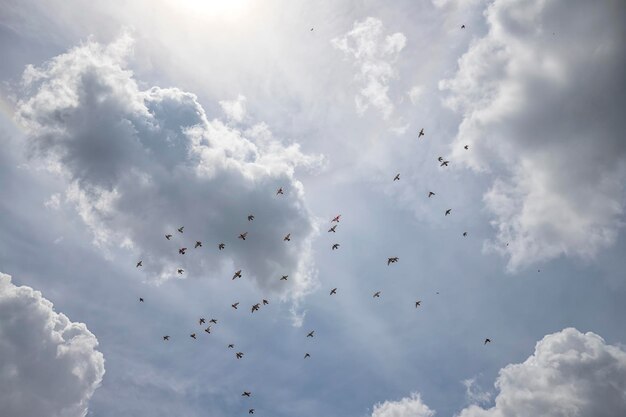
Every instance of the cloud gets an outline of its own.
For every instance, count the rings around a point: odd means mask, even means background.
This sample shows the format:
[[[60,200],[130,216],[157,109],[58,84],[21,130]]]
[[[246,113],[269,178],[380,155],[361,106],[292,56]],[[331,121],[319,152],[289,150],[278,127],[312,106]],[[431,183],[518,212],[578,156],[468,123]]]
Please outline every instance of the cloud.
[[[432,417],[436,413],[422,402],[420,394],[414,393],[398,401],[386,401],[382,403],[375,404],[372,414],[372,417]]]
[[[474,378],[469,378],[462,381],[462,384],[465,386],[466,390],[465,396],[467,401],[471,404],[481,404],[488,403],[491,398],[491,393],[482,390],[477,386],[475,376]]]
[[[54,312],[52,303],[43,297],[41,293],[26,286],[17,287],[12,283],[9,275],[0,273],[0,387],[0,401],[3,417],[27,417],[40,416],[63,417],[81,417],[86,415],[89,400],[100,383],[105,372],[103,355],[97,349],[98,341],[83,323],[71,322],[64,314]]]
[[[58,210],[60,206],[60,195],[59,193],[55,193],[51,195],[49,199],[44,202],[44,207],[45,207],[52,210]]]
[[[622,44],[625,34],[625,10],[616,0],[599,7],[584,1],[562,1],[543,2],[496,0],[485,11],[489,32],[474,43],[460,59],[455,77],[440,82],[440,88],[449,93],[445,103],[463,116],[456,139],[452,145],[452,159],[474,170],[495,174],[493,184],[484,197],[485,204],[494,216],[493,224],[498,236],[487,247],[509,257],[508,268],[512,270],[565,255],[591,259],[602,249],[613,244],[623,222],[626,169],[626,144],[623,140],[622,109],[626,107],[626,79],[623,75],[626,54]],[[464,144],[470,144],[470,152],[463,151]]]
[[[397,76],[394,64],[406,43],[406,37],[401,33],[396,33],[383,37],[383,23],[378,19],[369,17],[363,21],[354,23],[353,28],[343,36],[332,39],[331,44],[336,48],[352,59],[358,71],[355,77],[360,86],[359,94],[355,98],[356,110],[361,116],[371,105],[381,111],[384,119],[388,119],[393,112],[394,106],[388,95],[389,81]]]
[[[246,97],[240,94],[237,99],[229,101],[227,100],[219,101],[219,103],[227,117],[232,120],[236,122],[242,122],[245,116],[246,112],[246,104],[247,100]]]
[[[131,251],[142,260],[147,279],[163,280],[176,276],[176,268],[184,268],[187,275],[215,277],[220,272],[242,269],[244,278],[252,278],[262,288],[297,300],[313,287],[315,279],[310,243],[317,229],[304,201],[303,185],[294,177],[296,168],[316,167],[321,158],[304,155],[297,144],[286,144],[274,137],[268,126],[262,123],[234,128],[217,119],[210,120],[194,94],[175,88],[154,87],[142,90],[125,63],[132,50],[133,40],[126,35],[106,46],[91,40],[37,67],[29,66],[23,75],[23,91],[16,109],[17,120],[26,128],[32,157],[59,167],[68,184],[65,197],[93,233],[94,243],[105,250],[118,247]],[[222,106],[233,120],[242,121],[245,98],[240,97],[234,102],[222,102]],[[289,283],[278,282],[282,274],[289,274]],[[236,238],[242,232],[249,232],[246,242]],[[187,255],[178,255],[178,248],[189,247]],[[196,239],[203,242],[203,248],[193,249]],[[219,241],[227,244],[224,251],[217,251]],[[175,235],[170,242],[165,239],[166,232]],[[284,195],[276,196],[278,187],[283,187]],[[281,239],[291,232],[291,243]],[[185,226],[183,235],[175,231],[180,226]],[[249,213],[255,216],[254,222],[246,220]],[[217,278],[230,280],[230,275]]]
[[[492,408],[486,409],[473,405],[461,411],[459,417],[509,417],[517,416],[574,417],[592,416],[597,417],[608,417],[626,415],[626,352],[617,346],[607,345],[601,337],[590,332],[584,334],[573,328],[569,328],[546,336],[536,344],[535,351],[524,363],[508,365],[501,370],[495,385],[499,392]]]

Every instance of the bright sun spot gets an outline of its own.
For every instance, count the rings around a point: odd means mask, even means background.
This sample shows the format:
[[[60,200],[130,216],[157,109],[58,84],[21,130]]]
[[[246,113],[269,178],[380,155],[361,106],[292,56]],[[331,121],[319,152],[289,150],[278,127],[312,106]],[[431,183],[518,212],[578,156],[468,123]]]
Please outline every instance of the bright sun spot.
[[[176,0],[171,2],[176,6],[187,10],[192,13],[213,17],[222,17],[231,18],[239,16],[246,10],[250,3],[250,0]]]

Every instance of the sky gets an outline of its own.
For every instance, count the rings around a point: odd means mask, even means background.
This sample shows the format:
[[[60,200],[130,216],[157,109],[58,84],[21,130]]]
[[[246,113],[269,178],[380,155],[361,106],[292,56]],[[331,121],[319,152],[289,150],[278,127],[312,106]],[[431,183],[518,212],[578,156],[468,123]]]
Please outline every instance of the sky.
[[[626,5],[620,1],[441,0],[385,1],[181,0],[110,2],[0,0],[0,253],[0,405],[4,417],[225,416],[249,415],[285,417],[405,417],[626,416],[625,258],[626,144],[622,127],[626,98]]]

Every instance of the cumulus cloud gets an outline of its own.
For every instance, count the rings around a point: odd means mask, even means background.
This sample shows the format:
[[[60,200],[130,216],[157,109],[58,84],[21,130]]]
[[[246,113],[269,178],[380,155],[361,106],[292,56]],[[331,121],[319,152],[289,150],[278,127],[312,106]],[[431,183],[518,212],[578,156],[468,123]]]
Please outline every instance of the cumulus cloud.
[[[333,46],[352,59],[357,70],[355,78],[360,87],[359,95],[355,97],[357,112],[361,115],[371,106],[375,107],[382,113],[384,118],[388,119],[394,110],[394,106],[388,95],[390,81],[397,76],[394,64],[406,43],[406,37],[400,32],[385,36],[383,34],[383,23],[378,19],[369,17],[363,21],[354,23],[352,30],[341,37],[334,38],[331,42]]]
[[[626,143],[623,139],[623,110],[626,106],[626,79],[623,75],[626,54],[622,40],[625,36],[626,11],[617,0],[598,5],[581,0],[548,2],[496,0],[484,12],[490,29],[486,35],[472,44],[459,61],[459,68],[454,78],[440,82],[440,88],[449,93],[446,103],[464,116],[457,137],[452,146],[452,158],[477,171],[494,173],[495,181],[484,197],[487,208],[494,214],[493,224],[497,231],[496,240],[488,247],[508,256],[510,270],[563,255],[591,259],[603,248],[612,245],[623,222],[624,202],[624,181],[626,177]],[[471,152],[462,150],[469,143]]]
[[[131,250],[141,259],[148,279],[162,280],[175,276],[178,267],[195,276],[211,276],[221,269],[242,269],[244,277],[253,279],[263,288],[277,292],[286,297],[298,298],[310,289],[315,279],[310,246],[316,227],[305,204],[303,186],[295,177],[296,167],[314,167],[321,158],[304,155],[297,144],[286,144],[274,137],[268,126],[262,123],[235,128],[218,119],[210,120],[194,94],[174,88],[151,87],[142,91],[126,63],[134,42],[127,35],[108,45],[89,41],[37,67],[29,66],[23,74],[23,91],[16,110],[16,118],[26,128],[33,157],[58,165],[68,184],[66,198],[93,233],[94,243],[105,249],[117,246]],[[241,121],[245,113],[245,99],[241,97],[234,102],[221,102],[230,119]],[[278,277],[289,274],[289,283],[280,285]],[[245,242],[236,238],[242,232],[249,232]],[[190,248],[185,256],[177,254],[180,247]],[[196,239],[203,242],[203,248],[193,249]],[[227,244],[224,251],[217,251],[219,241]],[[284,242],[282,237],[291,232],[291,242]],[[165,239],[166,232],[175,235],[170,242]],[[283,187],[284,195],[276,196],[278,187]],[[183,235],[175,231],[180,226],[185,226]],[[255,216],[254,222],[246,220],[249,213]]]
[[[474,405],[462,410],[458,417],[529,417],[534,416],[557,417],[582,417],[586,416],[609,417],[626,415],[626,352],[617,346],[607,345],[601,337],[591,332],[584,334],[573,328],[569,328],[546,336],[536,344],[534,354],[521,364],[509,365],[501,370],[495,385],[499,392],[492,408],[486,409]]]
[[[41,293],[26,286],[17,287],[12,283],[9,275],[0,273],[0,387],[0,401],[3,417],[28,417],[39,416],[62,417],[82,417],[86,415],[89,400],[104,376],[104,356],[96,349],[98,341],[83,323],[72,322],[63,314],[54,312],[52,303],[43,297]]]
[[[466,390],[465,396],[468,403],[473,404],[481,404],[488,403],[491,398],[491,394],[488,392],[482,390],[477,386],[475,377],[463,380],[462,383]]]
[[[372,414],[372,417],[432,417],[436,413],[422,402],[420,394],[414,393],[407,397],[403,398],[398,401],[386,401],[382,403],[375,404]]]
[[[242,122],[245,116],[246,112],[246,104],[247,100],[245,96],[239,94],[236,100],[228,100],[220,101],[219,103],[227,117],[232,120],[236,122]]]

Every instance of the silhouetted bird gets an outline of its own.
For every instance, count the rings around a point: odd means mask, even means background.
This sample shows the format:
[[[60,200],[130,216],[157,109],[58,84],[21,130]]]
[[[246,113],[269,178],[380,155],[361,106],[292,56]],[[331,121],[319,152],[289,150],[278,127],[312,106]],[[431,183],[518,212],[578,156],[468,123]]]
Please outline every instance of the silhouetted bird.
[[[283,195],[283,191],[282,187],[277,190],[276,195]]]
[[[203,330],[205,331],[205,332],[209,334],[211,333],[211,326],[209,326]]]
[[[204,318],[200,318],[199,320],[199,324],[201,325],[205,323],[205,319]]]
[[[137,268],[141,266],[142,266],[142,261],[140,260],[136,265]]]
[[[429,198],[436,195],[435,194],[435,193],[431,191],[429,191],[428,196]]]
[[[166,234],[165,237],[167,240],[170,240],[172,236],[171,234]]]
[[[292,240],[290,238],[290,233],[288,233],[283,239],[284,241],[288,241]]]
[[[450,213],[451,215],[451,209],[447,209],[445,212],[445,216],[449,215]]]
[[[234,348],[234,344],[230,344],[229,343],[228,348]]]
[[[387,266],[388,265],[392,264],[390,263],[395,263],[399,261],[399,258],[397,257],[392,257],[388,258]]]
[[[190,336],[191,338],[196,339],[196,334],[194,333],[193,332]]]
[[[169,341],[170,337],[171,336],[166,335],[164,337],[163,335],[163,340],[165,341]]]
[[[217,324],[217,320],[216,319],[212,319],[208,322],[210,323]]]
[[[177,232],[183,233],[184,226],[181,227],[177,229],[179,231]]]
[[[415,302],[415,307],[418,308],[416,307],[421,306],[421,300],[420,302],[419,300]]]
[[[336,294],[337,290],[337,288],[333,288],[330,292],[330,295],[332,295]]]
[[[247,232],[245,232],[241,234],[237,237],[243,240],[246,240]]]
[[[484,342],[484,345],[486,345],[486,344],[491,342],[491,339],[487,338],[486,338]]]
[[[241,352],[237,352],[236,354],[236,358],[239,359],[240,359],[245,355]]]
[[[465,27],[464,23],[462,26],[461,24],[461,29],[464,29]]]
[[[336,230],[337,225],[333,225],[328,231],[329,232],[334,232],[335,234]]]
[[[467,232],[463,232],[462,236],[463,235],[465,238],[467,236]]]
[[[196,241],[195,246],[194,244],[194,248],[202,247],[202,245],[201,241]]]
[[[249,411],[249,414],[254,414],[255,409],[254,411],[254,409],[249,409],[248,413]]]
[[[224,243],[220,243],[218,246],[218,247],[219,250],[223,250],[225,248],[225,244]]]
[[[441,166],[448,166],[449,162],[450,161],[442,161],[440,165]]]
[[[247,216],[248,221],[253,221],[254,219],[254,215],[248,215],[248,218]]]
[[[184,273],[184,269],[177,269],[177,273],[179,274],[183,274]]]
[[[339,222],[340,217],[342,216],[340,215],[338,215],[332,219],[331,222],[331,223],[334,222]]]
[[[249,397],[251,396],[251,393],[249,392],[244,391],[242,394],[242,396]]]
[[[242,270],[239,270],[235,272],[232,278],[232,280],[236,279],[237,278],[241,278],[242,276]]]
[[[180,254],[184,255],[187,249],[187,248],[184,247],[179,249],[179,254]]]
[[[265,299],[262,300],[263,305],[268,305],[269,303],[269,301]]]
[[[468,147],[470,146],[466,145],[465,144],[464,149],[468,150],[470,148]]]
[[[308,353],[305,353],[304,358],[304,359],[309,358],[312,356]]]
[[[424,129],[422,128],[419,133],[418,135],[418,139],[422,136],[426,135],[424,133]]]
[[[340,245],[336,243],[332,245],[332,250],[338,249]]]
[[[279,279],[282,280],[286,280],[288,279],[288,275],[284,275]]]
[[[307,336],[308,337],[312,337],[310,338],[314,337],[314,331],[312,331],[308,333]]]
[[[398,174],[394,177],[393,181],[397,181],[400,180],[400,174]]]
[[[254,304],[251,309],[251,312],[254,313],[254,312],[259,310],[260,308],[260,304],[258,303],[256,304]]]
[[[377,293],[376,291],[373,295],[373,298],[380,298],[380,293],[381,293],[379,290]]]
[[[144,299],[140,297],[139,300],[139,302],[144,302]]]
[[[237,302],[231,305],[231,307],[235,309],[237,309],[237,308],[239,304],[239,302]]]

